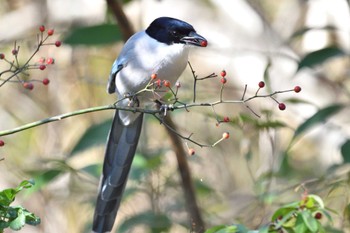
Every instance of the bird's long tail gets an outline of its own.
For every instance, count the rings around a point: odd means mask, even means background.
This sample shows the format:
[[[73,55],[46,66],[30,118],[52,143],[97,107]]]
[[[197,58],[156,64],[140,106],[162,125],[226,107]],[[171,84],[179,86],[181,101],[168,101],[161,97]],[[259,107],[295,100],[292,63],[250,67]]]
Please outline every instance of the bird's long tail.
[[[125,187],[128,175],[134,156],[138,142],[142,126],[143,116],[141,113],[133,123],[127,126],[123,125],[119,117],[118,110],[114,117],[111,129],[109,133],[103,167],[103,171],[100,183],[99,192],[95,209],[93,224],[93,232],[99,233],[110,232],[113,226]]]

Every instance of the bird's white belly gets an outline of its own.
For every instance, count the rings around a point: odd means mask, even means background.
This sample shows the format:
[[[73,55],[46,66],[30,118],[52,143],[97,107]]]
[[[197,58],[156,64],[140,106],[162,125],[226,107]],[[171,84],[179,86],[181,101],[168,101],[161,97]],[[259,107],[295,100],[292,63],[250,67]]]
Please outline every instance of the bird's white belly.
[[[174,85],[176,81],[182,73],[187,64],[188,58],[188,47],[181,45],[161,45],[151,51],[145,51],[142,53],[142,57],[135,57],[124,64],[124,68],[118,73],[115,80],[118,97],[119,99],[123,98],[126,94],[133,95],[144,89],[151,79],[151,74],[157,74],[157,77],[161,80],[166,80],[170,81],[171,85]],[[149,103],[165,94],[166,89],[164,87],[155,94],[151,92],[143,92],[137,96],[141,107],[142,107]],[[131,112],[120,111],[120,116],[126,126],[138,116]],[[120,101],[119,105],[126,106],[129,104],[129,100]]]

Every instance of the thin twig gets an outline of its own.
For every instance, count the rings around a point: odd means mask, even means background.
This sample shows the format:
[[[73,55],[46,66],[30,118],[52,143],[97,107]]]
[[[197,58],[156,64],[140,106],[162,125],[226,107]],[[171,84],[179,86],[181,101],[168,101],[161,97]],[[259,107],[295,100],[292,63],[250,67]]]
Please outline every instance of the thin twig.
[[[160,117],[155,114],[153,114],[154,117],[158,119],[160,123],[164,125],[167,129],[179,137],[187,141],[191,142],[196,145],[202,148],[205,147],[212,147],[212,145],[202,144],[195,141],[191,139],[191,136],[194,134],[192,133],[188,136],[187,137],[182,135],[179,133],[174,129],[170,126]]]
[[[188,60],[188,64],[189,66],[194,79],[193,90],[193,103],[195,103],[196,99],[196,89],[197,79],[197,75],[195,75],[195,72],[190,62]]]
[[[246,83],[244,89],[241,99],[243,101],[244,100],[247,89],[247,85]]]

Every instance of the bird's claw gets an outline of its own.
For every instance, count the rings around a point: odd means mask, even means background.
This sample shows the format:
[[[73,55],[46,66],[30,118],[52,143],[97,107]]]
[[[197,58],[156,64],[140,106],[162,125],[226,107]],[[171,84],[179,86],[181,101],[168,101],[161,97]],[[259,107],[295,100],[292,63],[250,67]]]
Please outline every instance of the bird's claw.
[[[140,102],[138,98],[137,99],[137,95],[134,95],[129,93],[125,93],[124,95],[124,99],[125,98],[129,99],[128,107],[138,107],[140,106]]]
[[[163,112],[163,115],[166,116],[168,111],[173,111],[174,109],[174,108],[173,104],[168,104],[170,105],[164,104],[163,103],[160,107],[160,111]]]

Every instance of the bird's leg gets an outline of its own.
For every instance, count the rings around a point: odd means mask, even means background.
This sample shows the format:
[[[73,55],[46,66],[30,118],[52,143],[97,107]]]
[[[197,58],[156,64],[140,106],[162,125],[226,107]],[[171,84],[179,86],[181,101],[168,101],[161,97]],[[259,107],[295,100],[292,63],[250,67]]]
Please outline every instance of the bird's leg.
[[[164,117],[166,116],[168,111],[173,111],[174,109],[174,108],[173,104],[165,104],[160,101],[160,100],[157,99],[155,100],[154,101],[156,105],[157,109],[159,109],[161,114],[163,114],[160,116]]]
[[[140,102],[136,95],[128,93],[126,93],[125,92],[124,97],[129,99],[128,107],[138,107],[140,106]]]

